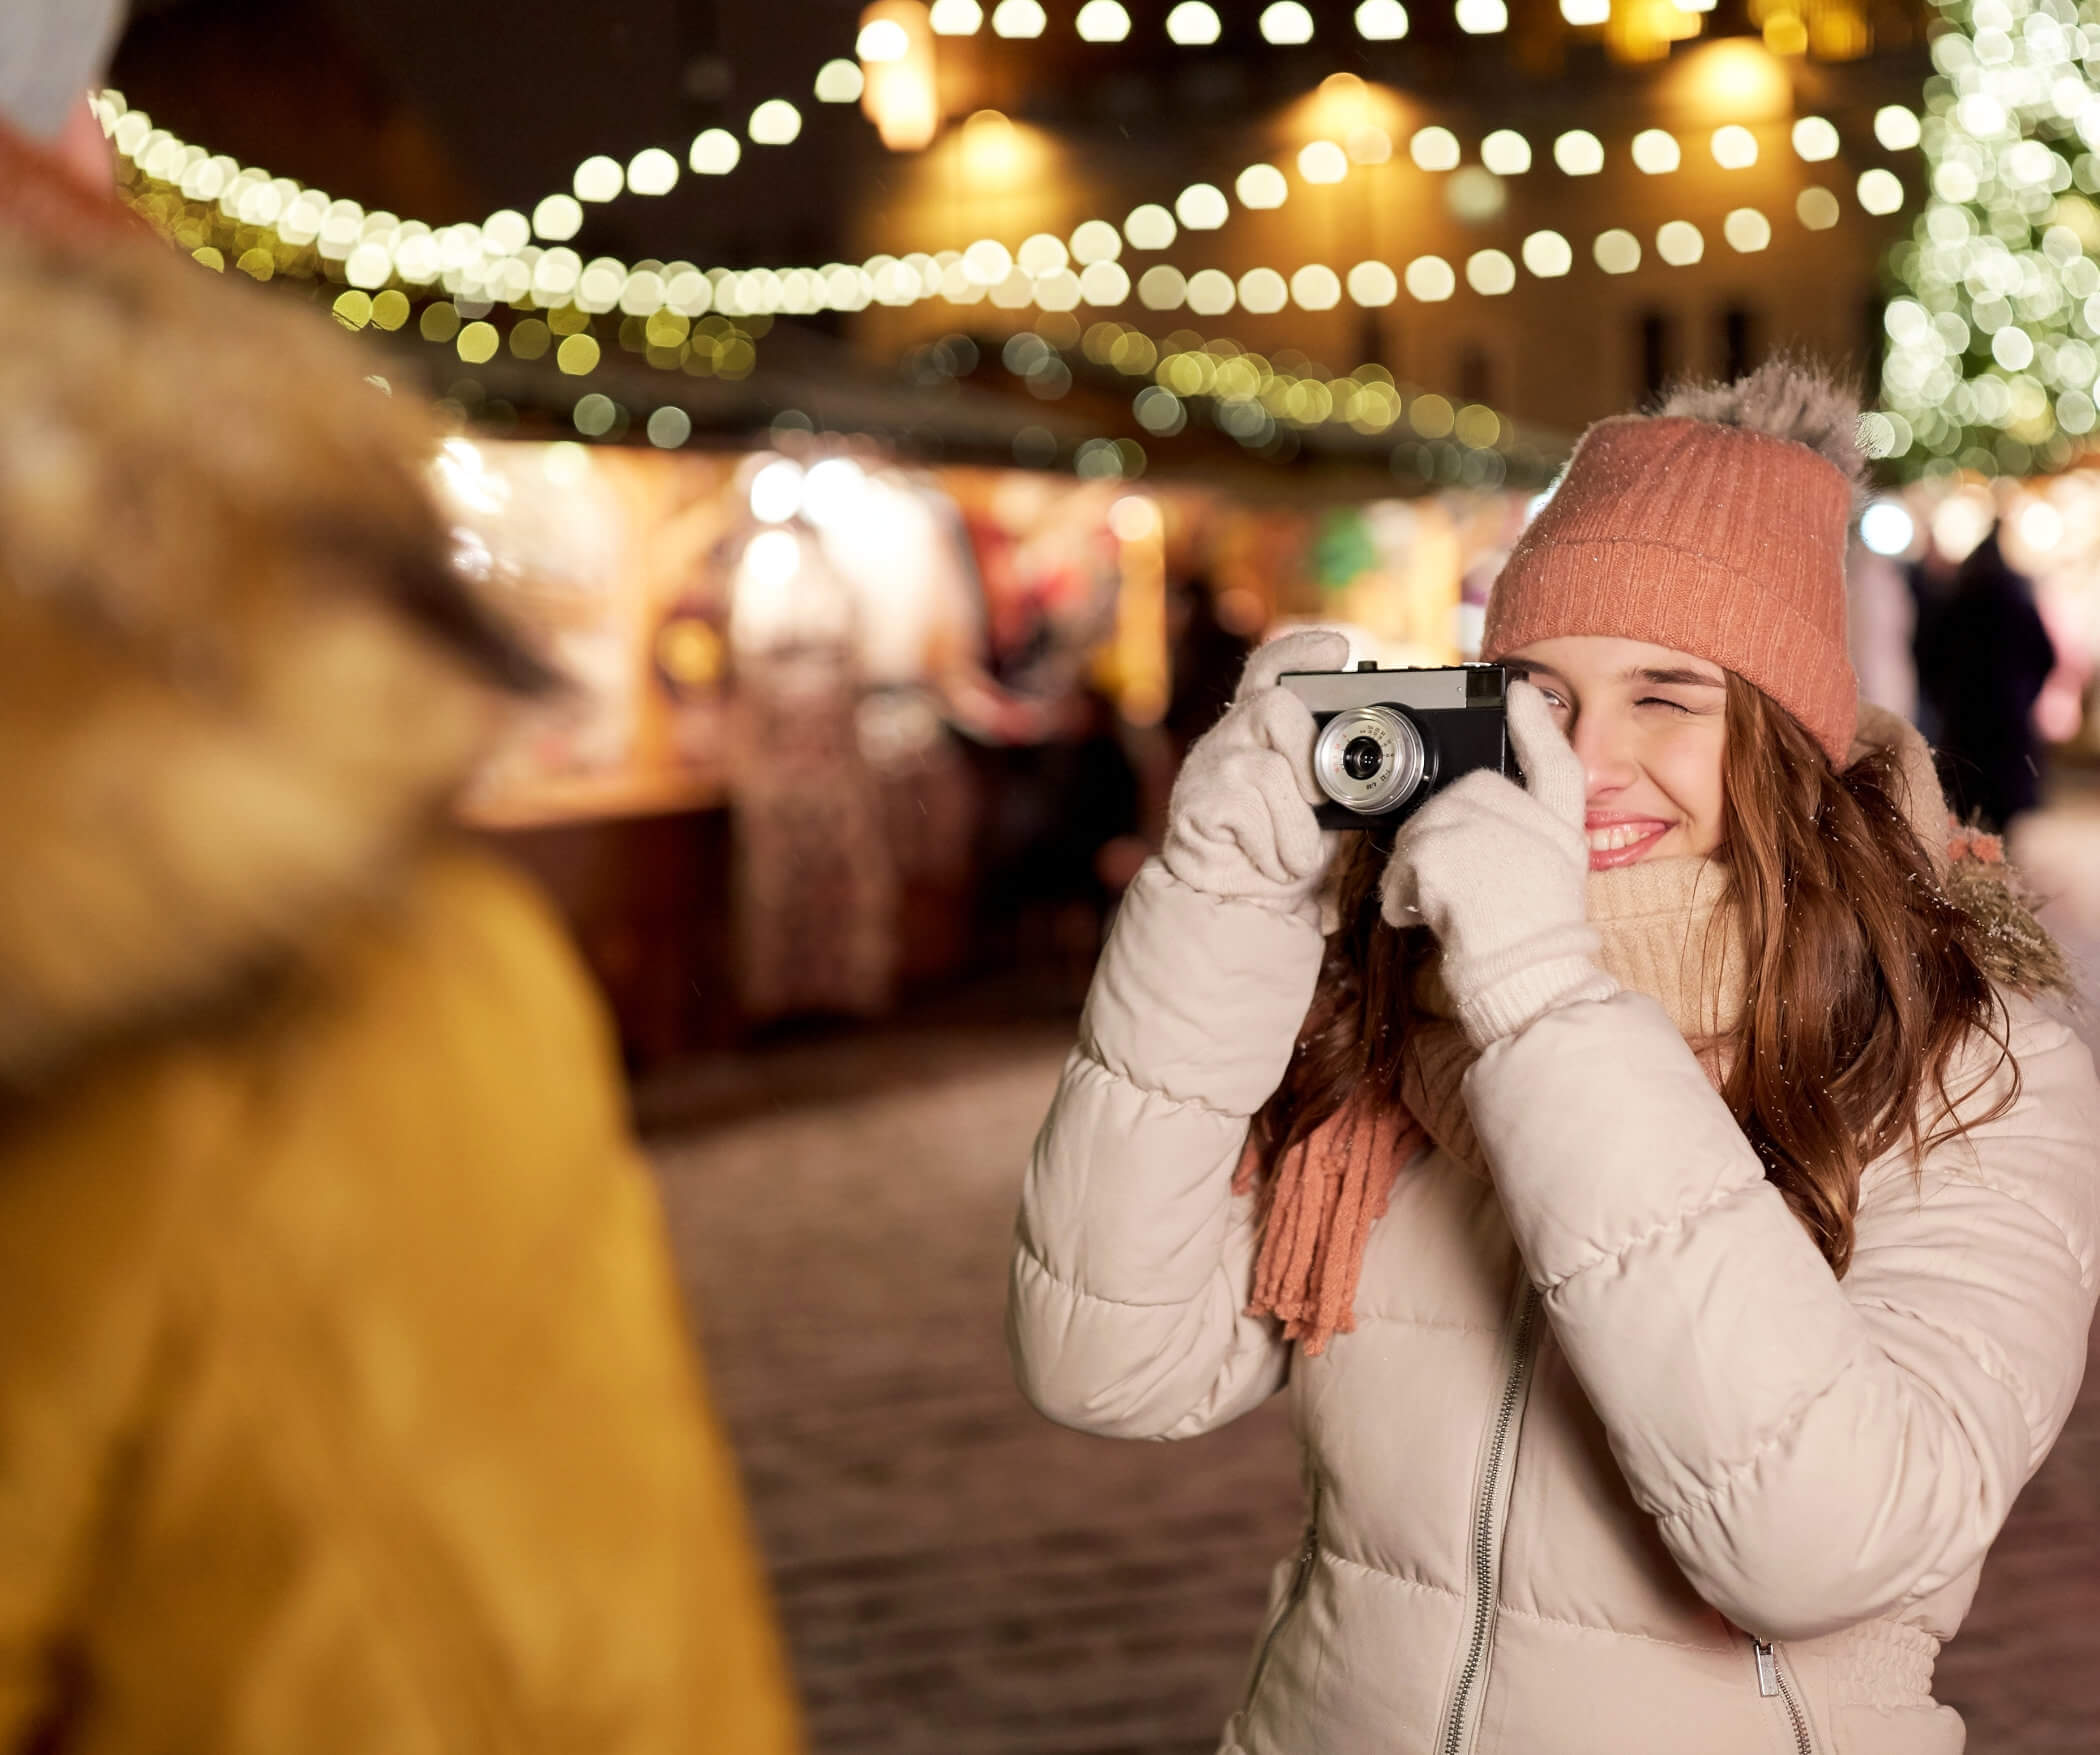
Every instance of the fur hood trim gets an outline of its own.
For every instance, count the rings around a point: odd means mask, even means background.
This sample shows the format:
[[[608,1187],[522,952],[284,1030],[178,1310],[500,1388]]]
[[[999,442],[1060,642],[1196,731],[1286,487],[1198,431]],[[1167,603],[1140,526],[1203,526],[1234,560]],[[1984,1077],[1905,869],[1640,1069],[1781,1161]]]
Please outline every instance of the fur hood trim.
[[[415,409],[368,386],[348,343],[322,320],[254,289],[227,284],[149,242],[122,242],[74,252],[13,242],[0,256],[0,329],[35,341],[0,353],[0,1091],[32,1088],[104,1040],[217,1002],[239,982],[296,957],[342,908],[385,885],[484,748],[504,684],[532,671],[465,595],[449,569],[447,537],[421,475],[433,436]]]

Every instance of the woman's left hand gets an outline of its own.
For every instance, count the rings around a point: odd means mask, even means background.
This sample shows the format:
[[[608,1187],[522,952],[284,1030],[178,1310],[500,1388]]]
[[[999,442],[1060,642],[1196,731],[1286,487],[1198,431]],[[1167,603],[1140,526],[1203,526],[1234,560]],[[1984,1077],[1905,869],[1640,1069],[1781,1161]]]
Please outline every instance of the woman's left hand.
[[[1401,828],[1381,883],[1382,916],[1393,926],[1429,925],[1442,948],[1442,977],[1468,1038],[1479,1048],[1521,1030],[1543,1012],[1575,1000],[1609,998],[1618,987],[1593,961],[1600,941],[1587,920],[1586,780],[1581,762],[1555,723],[1544,695],[1521,680],[1509,686],[1508,733],[1527,782],[1521,787],[1491,770],[1468,774],[1434,797]]]

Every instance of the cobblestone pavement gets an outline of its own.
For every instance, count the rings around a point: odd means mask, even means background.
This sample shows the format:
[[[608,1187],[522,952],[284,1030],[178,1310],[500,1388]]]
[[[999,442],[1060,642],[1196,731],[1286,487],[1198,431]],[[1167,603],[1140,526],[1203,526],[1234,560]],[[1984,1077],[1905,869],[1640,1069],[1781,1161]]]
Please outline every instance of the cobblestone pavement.
[[[761,1092],[737,1119],[656,1143],[673,1235],[771,1562],[819,1755],[1198,1755],[1236,1702],[1270,1564],[1290,1547],[1299,1516],[1294,1451],[1276,1405],[1208,1438],[1168,1447],[1095,1440],[1049,1427],[1014,1391],[1001,1335],[1005,1257],[1018,1178],[1069,1036],[1068,1027],[1031,1023],[996,1032],[941,1032],[804,1049],[748,1071]],[[1968,1718],[1972,1755],[2090,1755],[2100,1748],[2100,1374],[2095,1374],[2060,1444],[2018,1503],[1963,1634],[1941,1657],[1937,1689]],[[2052,901],[2053,923],[2089,976],[2100,977],[2100,812],[2039,819],[2017,848]]]

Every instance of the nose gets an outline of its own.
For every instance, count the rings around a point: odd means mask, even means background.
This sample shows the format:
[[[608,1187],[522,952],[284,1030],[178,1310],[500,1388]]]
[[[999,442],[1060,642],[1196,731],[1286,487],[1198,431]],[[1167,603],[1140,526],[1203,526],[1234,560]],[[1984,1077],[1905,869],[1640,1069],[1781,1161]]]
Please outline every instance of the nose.
[[[1608,797],[1630,784],[1638,773],[1631,746],[1632,728],[1625,716],[1605,708],[1590,707],[1578,712],[1568,730],[1569,740],[1583,766],[1587,799],[1592,802]]]

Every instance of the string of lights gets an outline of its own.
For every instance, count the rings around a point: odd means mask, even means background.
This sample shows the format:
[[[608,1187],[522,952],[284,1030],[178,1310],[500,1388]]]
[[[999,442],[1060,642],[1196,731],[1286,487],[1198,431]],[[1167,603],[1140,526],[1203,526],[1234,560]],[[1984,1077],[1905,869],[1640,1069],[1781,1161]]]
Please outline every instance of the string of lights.
[[[1927,85],[1921,135],[1930,191],[1911,238],[1892,261],[1906,294],[1887,305],[1883,385],[1889,454],[1911,471],[1939,473],[1963,467],[1989,473],[2061,467],[2095,429],[2100,360],[2100,4],[2070,0],[1939,0],[1946,27],[1932,42],[1935,73]]]
[[[1598,33],[1622,59],[1649,59],[1699,32],[1714,0],[1558,0],[1559,17],[1570,29]],[[1845,0],[1755,0],[1751,13],[1773,53],[1836,60],[1856,58],[1871,46],[1871,30],[1863,9]],[[1039,0],[996,0],[989,10],[977,0],[933,0],[927,19],[936,36],[969,37],[988,29],[998,38],[1026,42],[1043,38],[1051,21]],[[1299,0],[1276,0],[1261,7],[1256,22],[1263,41],[1280,48],[1311,44],[1320,31],[1315,15]],[[1203,0],[1181,0],[1166,12],[1162,30],[1171,44],[1194,48],[1215,45],[1225,32],[1219,10]],[[1130,12],[1119,0],[1085,0],[1071,19],[1074,33],[1083,43],[1118,44],[1128,39],[1134,27]],[[1392,43],[1408,38],[1413,22],[1404,0],[1362,0],[1351,13],[1355,36],[1369,43]],[[1450,14],[1461,33],[1480,37],[1507,32],[1510,23],[1507,0],[1455,0]],[[860,61],[889,59],[890,40],[879,35],[871,41],[865,28],[856,47]]]
[[[107,91],[96,106],[120,153],[150,180],[179,194],[185,213],[162,199],[157,217],[190,249],[208,248],[249,274],[316,273],[372,295],[390,286],[460,301],[648,317],[667,310],[690,321],[714,311],[731,318],[912,305],[930,299],[1052,311],[1119,307],[1134,295],[1146,309],[1218,317],[1237,307],[1258,315],[1332,309],[1345,294],[1363,309],[1392,304],[1403,287],[1417,302],[1442,302],[1464,285],[1485,298],[1513,290],[1519,263],[1534,279],[1560,279],[1576,266],[1576,246],[1550,228],[1527,235],[1515,255],[1492,247],[1472,253],[1460,269],[1432,254],[1398,265],[1370,259],[1341,271],[1320,263],[1228,273],[1157,263],[1132,276],[1123,250],[1156,254],[1174,246],[1181,233],[1221,229],[1232,205],[1215,184],[1190,184],[1167,206],[1141,203],[1118,224],[1090,217],[1064,238],[1037,232],[1014,247],[986,237],[960,250],[889,255],[813,268],[732,268],[583,256],[564,244],[536,244],[534,222],[509,209],[482,222],[437,227],[364,208],[184,143]],[[1342,181],[1353,168],[1391,156],[1382,132],[1376,142],[1312,140],[1296,155],[1299,179],[1312,185]],[[1479,142],[1480,165],[1496,176],[1524,175],[1534,164],[1531,144],[1515,130],[1498,129]],[[1278,166],[1257,162],[1234,179],[1241,208],[1277,208],[1289,198],[1290,181]],[[1636,273],[1647,259],[1639,237],[1612,227],[1593,238],[1588,255],[1605,274]],[[1667,175],[1682,163],[1682,143],[1666,130],[1646,129],[1632,138],[1628,159],[1644,175]],[[1607,160],[1602,142],[1585,130],[1556,137],[1551,159],[1566,176],[1598,175]],[[1661,225],[1652,244],[1656,260],[1674,268],[1702,259],[1706,233],[1688,219]],[[1457,172],[1464,152],[1451,130],[1430,126],[1409,140],[1410,158],[1429,173]],[[1867,214],[1895,213],[1907,198],[1900,177],[1878,165],[1859,173],[1852,194]],[[1804,164],[1834,159],[1842,143],[1828,119],[1808,116],[1791,126],[1790,145]],[[1718,229],[1731,248],[1750,253],[1770,243],[1771,221],[1758,208],[1740,207],[1726,213]],[[1758,162],[1756,134],[1734,123],[1712,131],[1707,144],[1718,165],[1737,170]],[[1796,219],[1812,231],[1837,225],[1843,204],[1831,189],[1812,183],[1796,196]],[[1917,142],[1918,117],[1891,105],[1875,117],[1876,138],[1892,151]],[[600,199],[624,174],[609,156],[580,166],[577,181]]]

